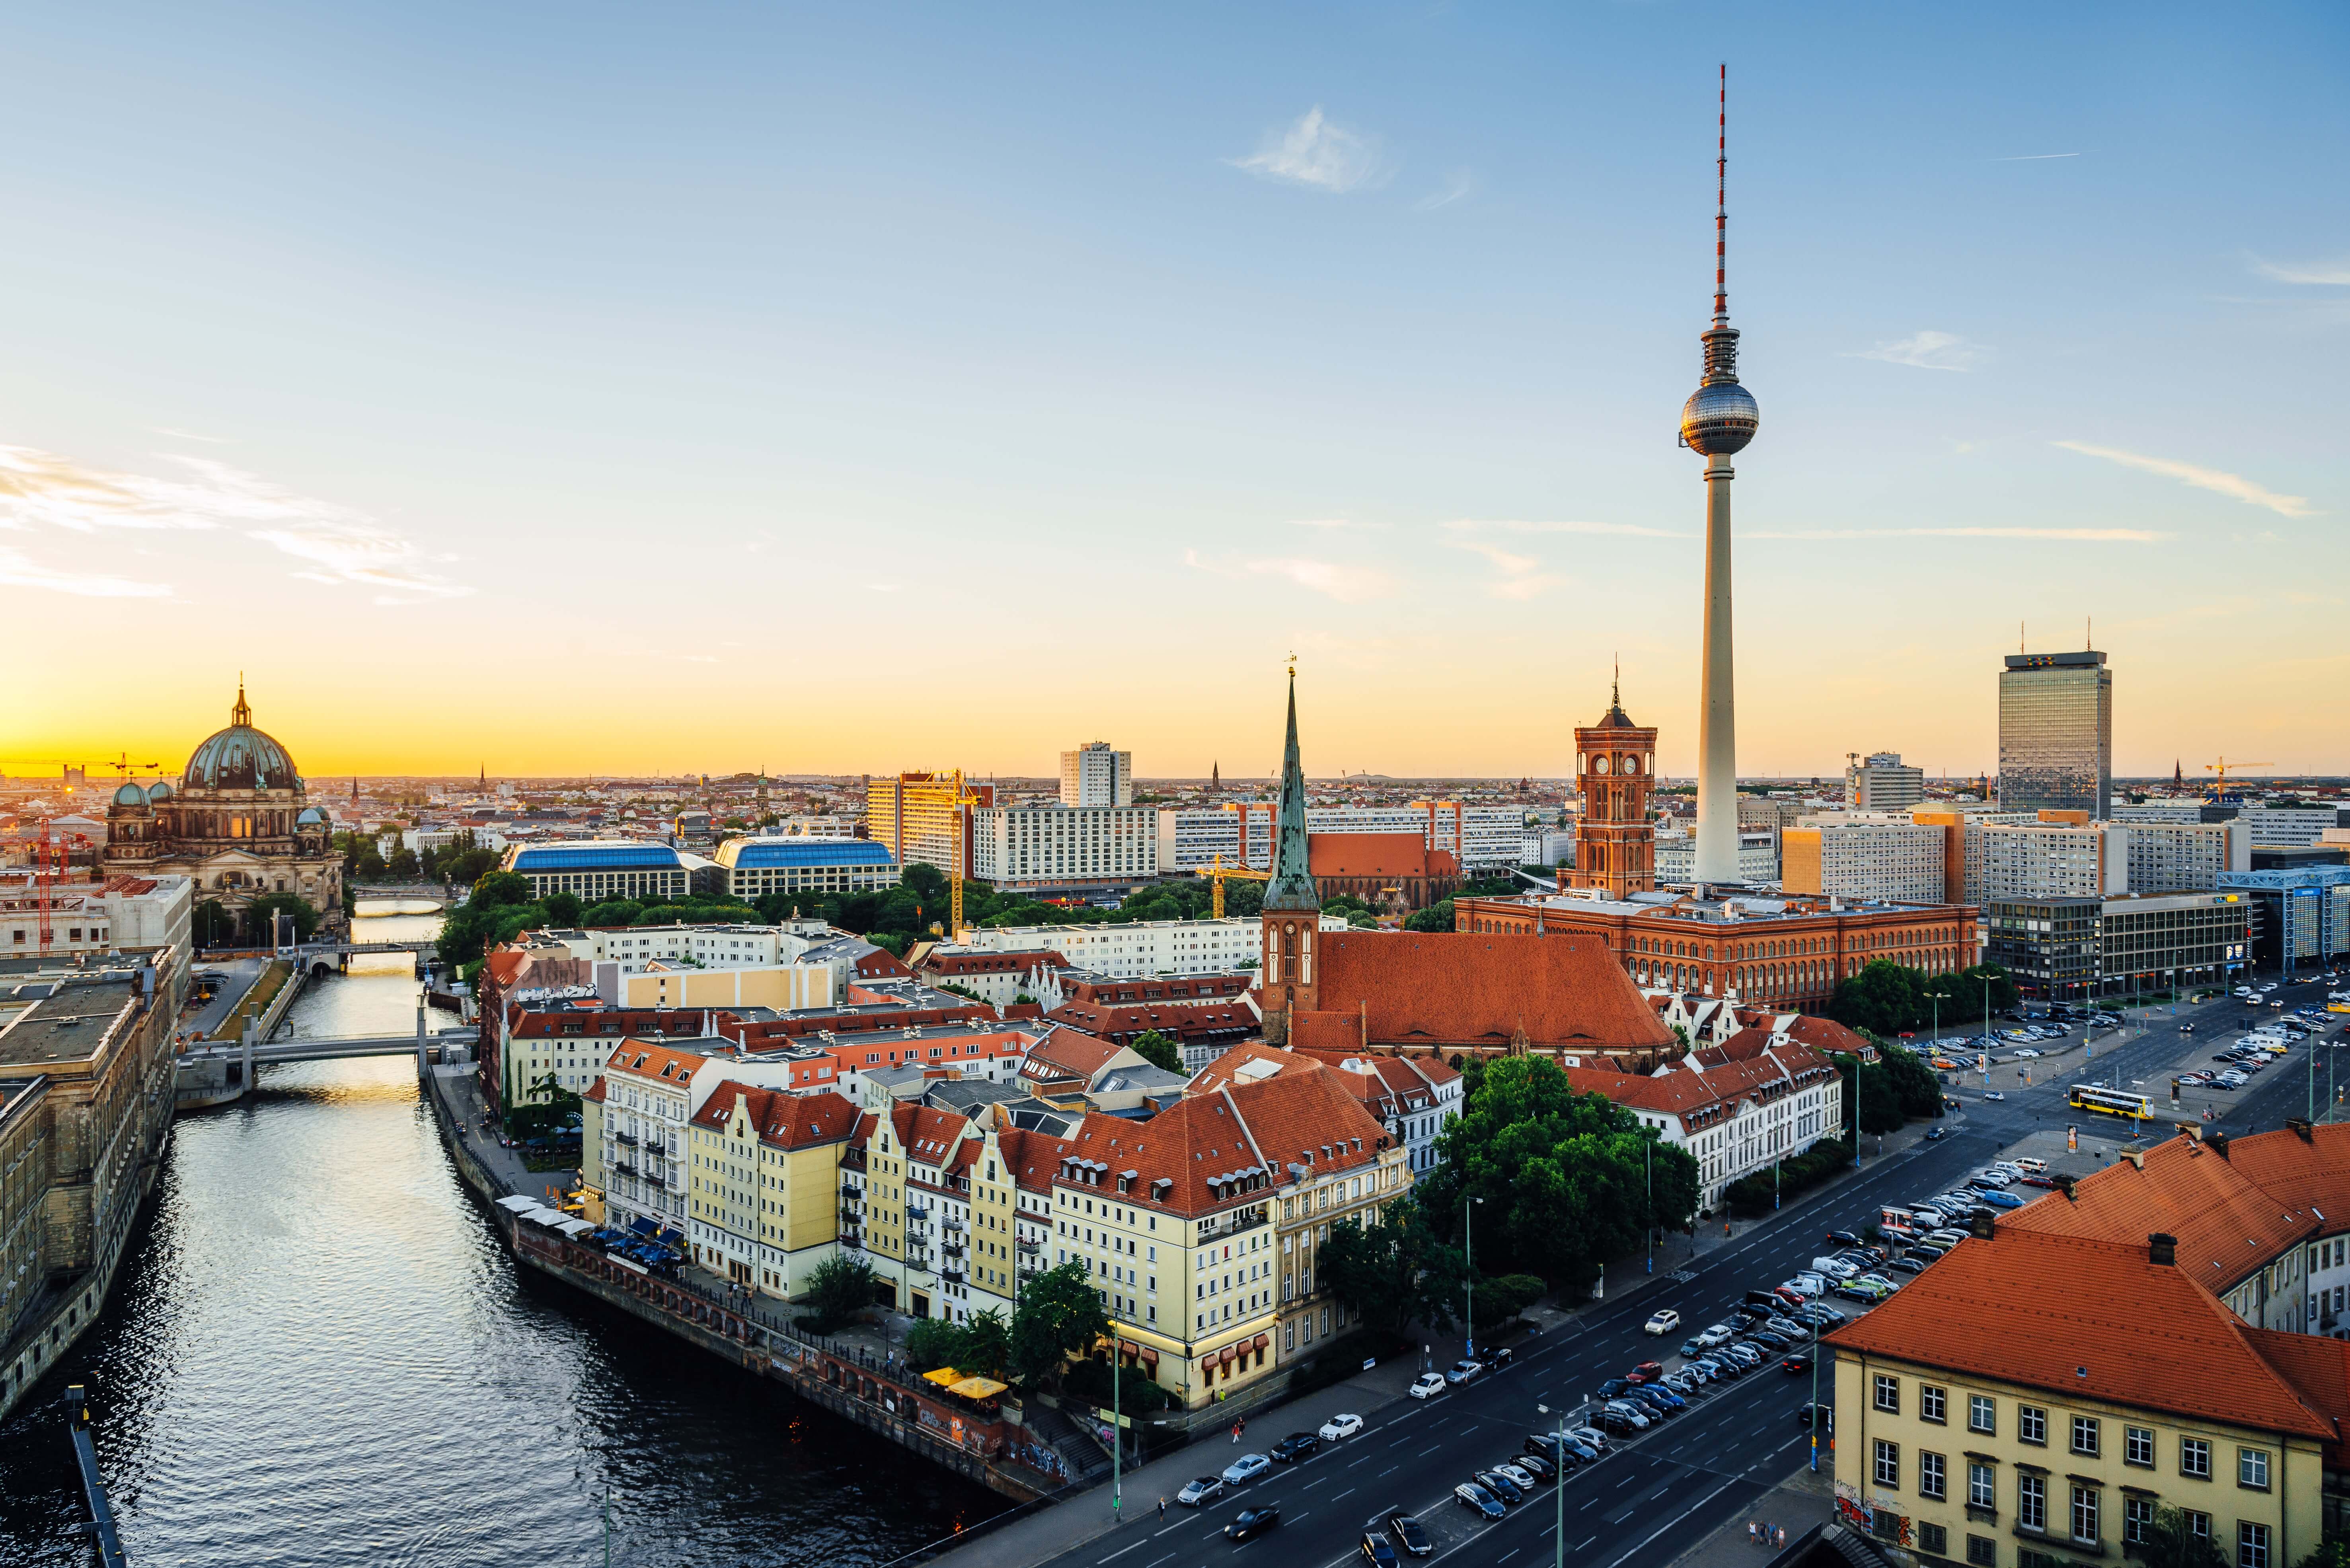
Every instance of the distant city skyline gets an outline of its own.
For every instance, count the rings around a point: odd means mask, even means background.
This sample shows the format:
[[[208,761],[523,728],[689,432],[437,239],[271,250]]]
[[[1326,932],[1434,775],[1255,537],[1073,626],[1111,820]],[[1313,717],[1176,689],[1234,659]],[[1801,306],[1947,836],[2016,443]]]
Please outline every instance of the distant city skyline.
[[[2241,754],[2287,773],[2350,773],[2340,398],[2333,367],[2350,318],[2350,218],[2322,200],[2350,125],[2350,27],[2316,4],[2234,14],[2111,8],[1689,16],[1678,7],[1195,10],[1163,16],[675,13],[268,12],[238,22],[161,5],[28,16],[13,39],[27,67],[0,109],[13,243],[0,256],[0,603],[44,681],[18,684],[0,733],[1,772],[137,753],[171,768],[219,723],[242,668],[260,718],[311,774],[869,771],[927,766],[1037,774],[1087,735],[1114,734],[1144,777],[1270,773],[1284,655],[1295,649],[1316,757],[1395,777],[1564,775],[1622,657],[1625,701],[1678,777],[1697,766],[1702,483],[1673,440],[1711,283],[1715,68],[1731,64],[1731,269],[1748,376],[1769,392],[1770,437],[1740,460],[1740,774],[1831,776],[1847,751],[1896,750],[1934,776],[1996,771],[1998,659],[2080,647],[2090,617],[2115,670],[2114,769],[2138,777]],[[1010,685],[1016,701],[895,701],[951,680]]]

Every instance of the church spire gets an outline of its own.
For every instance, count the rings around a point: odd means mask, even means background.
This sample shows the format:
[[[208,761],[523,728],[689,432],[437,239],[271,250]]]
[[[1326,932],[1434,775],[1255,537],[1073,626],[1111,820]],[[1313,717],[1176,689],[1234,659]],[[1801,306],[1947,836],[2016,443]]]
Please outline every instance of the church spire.
[[[252,714],[245,695],[243,675],[240,670],[237,699],[232,710],[231,722],[233,726],[250,726]]]
[[[1319,892],[1310,873],[1307,843],[1305,793],[1298,738],[1294,660],[1290,668],[1286,733],[1281,789],[1276,818],[1276,843],[1272,878],[1267,884],[1263,908],[1268,911],[1319,911]]]

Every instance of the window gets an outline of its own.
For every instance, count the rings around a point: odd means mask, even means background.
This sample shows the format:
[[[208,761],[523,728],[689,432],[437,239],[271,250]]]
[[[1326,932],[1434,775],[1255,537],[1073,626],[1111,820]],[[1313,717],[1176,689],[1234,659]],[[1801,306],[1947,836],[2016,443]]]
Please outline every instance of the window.
[[[2094,1543],[2098,1540],[2099,1518],[2099,1494],[2096,1488],[2074,1484],[2071,1490],[2072,1510],[2072,1536],[2074,1541],[2083,1543]]]
[[[2197,1511],[2181,1511],[2187,1532],[2192,1539],[2208,1543],[2211,1538],[2212,1517],[2207,1512]]]
[[[2137,1545],[2145,1543],[2153,1522],[2156,1505],[2155,1501],[2148,1497],[2128,1496],[2124,1501],[2123,1539],[2126,1544]]]
[[[2200,1479],[2210,1479],[2211,1475],[2211,1462],[2210,1445],[2208,1440],[2182,1437],[2180,1443],[2179,1469],[2181,1476]]]
[[[1939,1557],[1949,1554],[1946,1528],[1938,1524],[1921,1522],[1918,1526],[1918,1538],[1920,1550],[1929,1554]]]
[[[1967,1537],[1967,1561],[1971,1568],[1996,1568],[1996,1542],[1991,1538],[1970,1534]]]
[[[2100,1435],[2100,1423],[2096,1418],[2078,1416],[2072,1417],[2072,1452],[2093,1457],[2099,1453]]]
[[[2042,1446],[2046,1444],[2046,1411],[2043,1408],[2026,1406],[2018,1406],[2018,1439],[2023,1442]]]
[[[1920,1451],[1919,1459],[1918,1490],[1922,1497],[1939,1501],[1946,1498],[1945,1459],[1941,1454]]]
[[[2267,1490],[2269,1484],[2269,1456],[2265,1450],[2251,1449],[2239,1449],[2239,1487]]]
[[[2270,1568],[2270,1527],[2264,1523],[2243,1521],[2240,1523],[2237,1556],[2238,1568]]]
[[[1920,1418],[1926,1421],[1940,1424],[1946,1423],[1946,1390],[1937,1386],[1921,1385],[1919,1390]]]
[[[1900,1407],[1898,1378],[1891,1376],[1877,1375],[1874,1384],[1874,1397],[1875,1408],[1880,1411],[1898,1413]]]
[[[2019,1527],[2037,1531],[2045,1529],[2045,1480],[2041,1476],[2025,1473],[2019,1475],[2017,1521]]]
[[[1880,1439],[1875,1442],[1875,1463],[1874,1473],[1877,1485],[1898,1489],[1899,1485],[1899,1446],[1895,1443]]]
[[[2154,1433],[2150,1428],[2125,1426],[2125,1462],[2129,1465],[2151,1469],[2155,1462]]]
[[[1991,1397],[1971,1394],[1969,1397],[1969,1430],[1984,1434],[1995,1434],[1994,1401]]]
[[[1969,1463],[1969,1503],[1970,1507],[1991,1510],[1996,1508],[1995,1485],[1995,1468],[1991,1464],[1978,1461]]]

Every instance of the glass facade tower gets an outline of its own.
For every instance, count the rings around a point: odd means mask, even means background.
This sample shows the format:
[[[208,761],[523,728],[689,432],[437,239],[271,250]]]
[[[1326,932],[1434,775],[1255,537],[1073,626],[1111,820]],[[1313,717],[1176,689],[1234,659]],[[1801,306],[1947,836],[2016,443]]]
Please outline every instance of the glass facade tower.
[[[2109,815],[2112,784],[2112,676],[2103,652],[2091,651],[2007,656],[1999,684],[2000,805],[2006,811],[2053,809],[2085,811],[2096,819]]]

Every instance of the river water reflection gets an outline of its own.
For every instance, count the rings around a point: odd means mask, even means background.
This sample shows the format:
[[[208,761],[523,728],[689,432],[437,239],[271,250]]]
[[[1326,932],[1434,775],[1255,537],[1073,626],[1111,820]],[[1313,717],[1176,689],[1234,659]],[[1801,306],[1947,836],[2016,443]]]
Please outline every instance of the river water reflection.
[[[448,1164],[404,1057],[272,1068],[247,1102],[181,1119],[148,1221],[105,1316],[59,1372],[0,1429],[0,1563],[80,1564],[82,1548],[65,1533],[80,1509],[77,1475],[50,1397],[81,1376],[98,1397],[98,1446],[132,1563],[151,1565],[461,1564],[486,1568],[602,1563],[601,1497],[611,1491],[612,1562],[633,1565],[877,1564],[1005,1507],[996,1497],[579,1295],[516,1271]],[[319,984],[292,1009],[295,1032],[323,1035],[412,1031],[417,985],[404,959],[375,958]],[[379,940],[431,934],[438,917],[395,916],[362,921]]]

